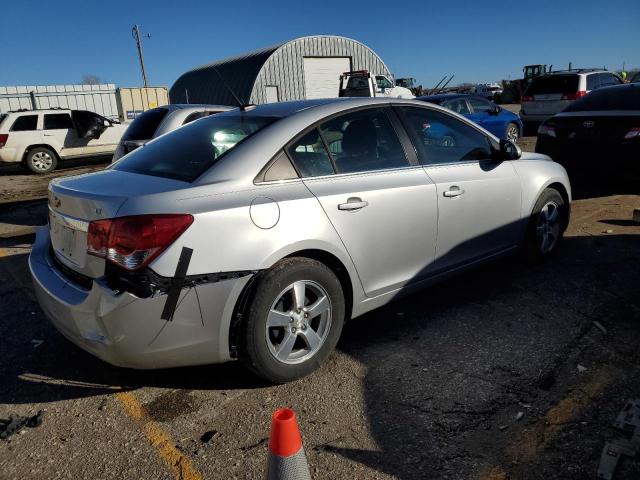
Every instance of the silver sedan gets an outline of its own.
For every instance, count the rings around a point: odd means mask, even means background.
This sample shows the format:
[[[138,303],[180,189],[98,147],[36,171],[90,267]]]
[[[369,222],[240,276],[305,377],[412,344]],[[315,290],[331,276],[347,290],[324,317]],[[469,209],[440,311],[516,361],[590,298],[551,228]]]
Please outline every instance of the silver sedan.
[[[523,153],[512,142],[501,141],[461,116],[437,106],[411,100],[354,98],[282,103],[232,110],[190,124],[151,142],[100,172],[55,180],[49,186],[49,225],[39,229],[29,262],[40,306],[61,333],[75,344],[114,365],[138,368],[161,368],[241,360],[256,373],[273,382],[287,382],[314,371],[335,347],[345,322],[441,278],[517,250],[533,260],[553,255],[568,223],[571,192],[565,168],[543,155]]]

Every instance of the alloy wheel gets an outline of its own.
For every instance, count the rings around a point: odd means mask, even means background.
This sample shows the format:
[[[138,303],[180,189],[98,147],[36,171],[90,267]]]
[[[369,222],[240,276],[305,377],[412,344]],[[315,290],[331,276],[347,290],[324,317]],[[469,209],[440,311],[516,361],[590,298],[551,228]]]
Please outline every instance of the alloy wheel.
[[[304,362],[314,356],[320,349],[324,343],[330,331],[332,318],[331,314],[332,310],[330,298],[326,290],[319,284],[310,280],[300,280],[291,284],[279,293],[268,314],[265,331],[267,344],[270,352],[277,361],[287,364],[296,364]]]
[[[538,247],[541,253],[545,254],[553,250],[560,236],[561,226],[560,217],[560,206],[555,202],[549,200],[543,207],[538,216],[536,231],[536,236]]]
[[[45,152],[37,152],[31,157],[31,162],[35,169],[42,171],[48,170],[51,166],[53,162],[53,159],[51,155]]]
[[[507,139],[515,143],[516,143],[519,137],[519,133],[518,128],[514,125],[512,124],[508,126],[507,133]]]

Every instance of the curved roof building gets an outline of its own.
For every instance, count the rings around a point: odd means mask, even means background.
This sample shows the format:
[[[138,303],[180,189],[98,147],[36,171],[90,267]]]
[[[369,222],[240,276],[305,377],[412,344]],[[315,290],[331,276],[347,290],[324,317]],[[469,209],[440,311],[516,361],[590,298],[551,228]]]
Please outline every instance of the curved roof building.
[[[380,57],[368,47],[357,41],[343,37],[326,35],[318,35],[299,38],[274,46],[197,67],[181,75],[171,88],[169,94],[171,103],[199,103],[236,105],[234,98],[225,86],[225,82],[243,102],[257,104],[292,100],[338,97],[339,76],[342,72],[353,70],[368,70],[375,74],[390,75],[390,71]]]

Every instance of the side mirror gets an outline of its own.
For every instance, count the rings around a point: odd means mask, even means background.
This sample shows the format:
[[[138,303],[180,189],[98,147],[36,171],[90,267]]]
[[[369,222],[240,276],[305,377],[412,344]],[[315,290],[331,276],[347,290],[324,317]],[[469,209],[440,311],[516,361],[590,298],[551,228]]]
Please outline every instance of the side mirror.
[[[492,115],[499,115],[502,109],[497,105],[496,104],[491,112]]]
[[[516,160],[522,157],[522,151],[520,147],[512,141],[503,139],[500,142],[500,157],[504,160]]]

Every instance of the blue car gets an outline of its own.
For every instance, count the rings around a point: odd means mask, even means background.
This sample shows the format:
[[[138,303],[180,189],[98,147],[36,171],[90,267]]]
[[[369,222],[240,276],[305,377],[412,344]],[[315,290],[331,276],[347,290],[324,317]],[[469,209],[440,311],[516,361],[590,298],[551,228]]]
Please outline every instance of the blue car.
[[[499,138],[510,140],[514,142],[522,135],[523,129],[523,125],[519,116],[481,97],[465,94],[451,93],[453,94],[441,94],[418,97],[417,99],[423,101],[440,105],[464,116],[478,124]]]

